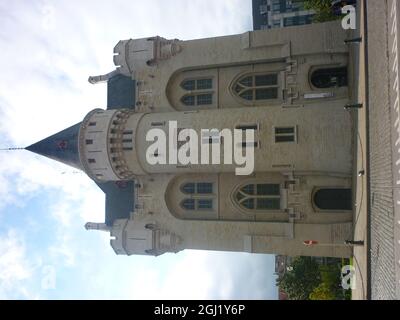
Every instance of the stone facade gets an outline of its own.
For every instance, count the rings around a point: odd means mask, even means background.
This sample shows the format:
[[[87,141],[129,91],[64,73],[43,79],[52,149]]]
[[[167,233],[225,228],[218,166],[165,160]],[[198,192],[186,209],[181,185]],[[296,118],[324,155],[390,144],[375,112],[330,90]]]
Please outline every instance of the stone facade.
[[[135,205],[127,218],[114,220],[111,226],[87,223],[86,228],[109,231],[112,238],[111,245],[117,254],[135,254],[156,255],[188,249],[216,250],[258,253],[275,253],[292,256],[303,255],[345,257],[350,255],[351,249],[343,244],[352,234],[352,212],[351,199],[343,200],[351,191],[353,158],[352,124],[343,107],[350,100],[347,80],[348,50],[343,41],[347,35],[336,22],[274,30],[262,30],[229,36],[188,41],[170,40],[159,37],[120,41],[114,49],[116,70],[106,75],[90,77],[89,82],[106,81],[119,74],[135,80],[135,110],[124,107],[111,110],[96,109],[89,113],[82,123],[79,132],[79,158],[84,171],[99,184],[115,181],[135,180],[132,195]],[[169,121],[176,121],[179,129],[190,128],[201,134],[200,129],[255,129],[254,172],[250,175],[235,175],[235,165],[223,164],[202,165],[198,164],[149,164],[145,156],[151,143],[145,139],[149,130],[156,128],[170,137]],[[319,245],[307,247],[302,242],[310,239],[318,241]]]

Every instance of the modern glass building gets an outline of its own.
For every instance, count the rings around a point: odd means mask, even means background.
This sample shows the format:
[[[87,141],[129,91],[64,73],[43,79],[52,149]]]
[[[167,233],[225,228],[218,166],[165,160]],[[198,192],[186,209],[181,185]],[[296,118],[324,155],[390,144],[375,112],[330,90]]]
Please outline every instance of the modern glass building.
[[[304,1],[300,0],[252,0],[253,12],[253,30],[260,30],[283,27],[301,25],[312,23],[312,18],[314,14],[314,11],[304,9]]]

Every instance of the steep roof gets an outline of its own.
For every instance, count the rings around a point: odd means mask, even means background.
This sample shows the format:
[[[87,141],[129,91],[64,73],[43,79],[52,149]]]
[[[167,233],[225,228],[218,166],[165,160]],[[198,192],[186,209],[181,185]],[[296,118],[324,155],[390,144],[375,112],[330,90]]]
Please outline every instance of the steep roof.
[[[79,157],[78,148],[78,142],[80,123],[78,123],[53,135],[31,145],[25,148],[27,150],[63,163],[79,169],[83,170]]]
[[[129,77],[119,74],[109,79],[107,83],[107,110],[114,109],[124,108],[135,109],[135,91],[136,81]]]
[[[33,144],[25,148],[25,149],[63,163],[84,171],[79,158],[78,143],[81,122]],[[134,181],[120,181],[116,182],[97,183],[105,194],[106,198],[105,218],[105,222],[108,226],[112,226],[115,219],[122,219],[129,218],[131,213],[134,209]],[[107,110],[124,108],[135,109],[135,91],[136,81],[124,75],[119,74],[109,79],[107,85]]]
[[[112,226],[115,219],[129,219],[131,213],[134,209],[134,181],[117,181],[119,182],[114,182],[98,183],[98,185],[106,195],[105,204],[105,222],[107,226]]]

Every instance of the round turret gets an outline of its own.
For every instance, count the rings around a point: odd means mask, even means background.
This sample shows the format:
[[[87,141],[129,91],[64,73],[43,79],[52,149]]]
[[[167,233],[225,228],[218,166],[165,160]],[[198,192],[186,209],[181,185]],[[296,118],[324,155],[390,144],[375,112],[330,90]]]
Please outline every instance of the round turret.
[[[134,178],[134,173],[130,171],[124,155],[125,152],[133,150],[133,130],[126,128],[126,123],[129,117],[132,112],[124,109],[110,110],[95,109],[86,116],[81,125],[79,133],[79,157],[86,173],[92,178],[97,181],[108,181],[129,180]]]

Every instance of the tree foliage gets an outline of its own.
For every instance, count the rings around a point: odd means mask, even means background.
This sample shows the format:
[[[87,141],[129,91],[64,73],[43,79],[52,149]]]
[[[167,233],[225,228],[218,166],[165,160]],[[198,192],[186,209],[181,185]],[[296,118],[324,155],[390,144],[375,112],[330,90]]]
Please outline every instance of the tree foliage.
[[[322,282],[319,286],[314,289],[309,296],[309,299],[312,300],[334,300],[336,299],[335,295],[332,291],[330,287],[327,283]]]
[[[294,300],[307,300],[314,289],[314,288],[318,286],[320,282],[320,276],[319,265],[310,257],[298,257],[293,261],[292,266],[293,270],[285,273],[281,280],[279,280],[278,284],[288,295],[289,299]]]
[[[336,20],[340,18],[340,16],[334,15],[331,6],[331,0],[305,0],[304,5],[305,9],[309,10],[313,10],[316,12],[313,18],[314,23],[315,22],[324,22],[329,21]]]
[[[280,280],[277,280],[277,285],[287,294],[289,299],[294,300],[336,300],[351,299],[351,291],[344,291],[341,286],[341,268],[342,264],[349,264],[349,262],[331,259],[331,261],[324,264],[320,264],[313,257],[298,257],[291,263],[291,271],[286,272]]]

